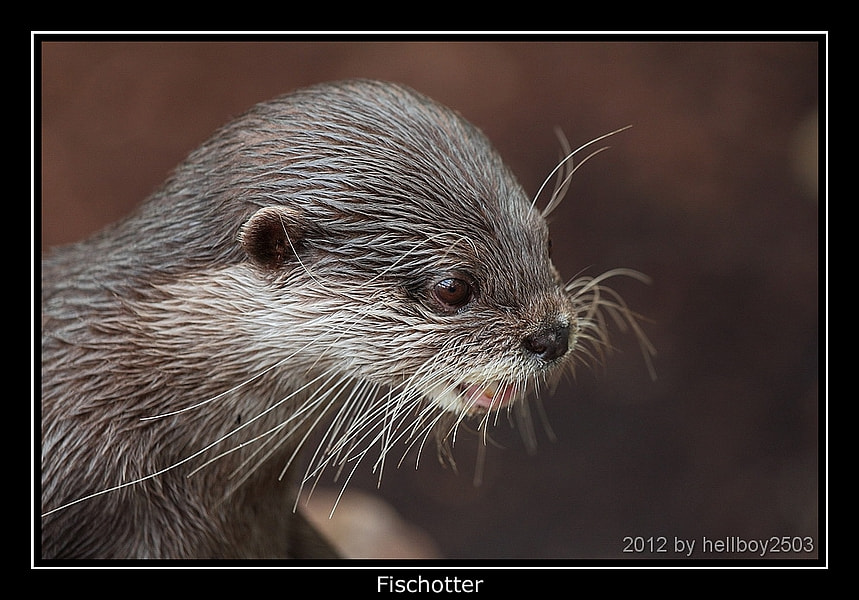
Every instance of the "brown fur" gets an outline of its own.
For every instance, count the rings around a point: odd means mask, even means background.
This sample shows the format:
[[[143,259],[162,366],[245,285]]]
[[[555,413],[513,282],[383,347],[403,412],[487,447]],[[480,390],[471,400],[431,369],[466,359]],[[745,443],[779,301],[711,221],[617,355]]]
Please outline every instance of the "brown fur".
[[[600,349],[606,341],[602,312],[617,309],[635,326],[623,303],[591,279],[564,286],[549,258],[547,225],[483,135],[453,112],[404,87],[367,80],[311,87],[254,107],[198,148],[136,213],[89,239],[48,255],[42,263],[42,557],[280,557],[331,555],[305,522],[292,513],[297,486],[326,468],[358,463],[376,446],[382,463],[393,438],[415,450],[432,431],[445,457],[459,422],[476,416],[484,428],[492,411],[503,407],[527,418],[526,394],[556,380],[563,367]],[[315,451],[303,450],[308,433],[322,437]],[[305,473],[299,472],[299,451],[311,464]]]

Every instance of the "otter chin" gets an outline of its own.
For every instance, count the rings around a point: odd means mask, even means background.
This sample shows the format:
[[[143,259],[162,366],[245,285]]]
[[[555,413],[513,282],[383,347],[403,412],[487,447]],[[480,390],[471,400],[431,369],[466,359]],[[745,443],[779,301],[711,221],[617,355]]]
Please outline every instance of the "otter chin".
[[[404,86],[379,81],[355,80],[316,85],[259,104],[220,129],[189,156],[135,212],[84,241],[51,251],[42,259],[41,550],[43,558],[187,558],[336,556],[335,552],[295,510],[299,493],[328,470],[348,474],[365,460],[382,469],[390,452],[419,454],[432,436],[440,459],[452,461],[452,444],[461,423],[477,420],[477,429],[490,427],[493,415],[507,413],[530,441],[531,405],[575,367],[599,361],[609,348],[608,321],[633,330],[647,357],[653,352],[632,311],[605,282],[615,276],[643,276],[625,269],[564,281],[552,263],[546,217],[563,196],[587,144],[568,154],[548,175],[557,182],[549,198],[529,197],[485,136],[459,114]]]

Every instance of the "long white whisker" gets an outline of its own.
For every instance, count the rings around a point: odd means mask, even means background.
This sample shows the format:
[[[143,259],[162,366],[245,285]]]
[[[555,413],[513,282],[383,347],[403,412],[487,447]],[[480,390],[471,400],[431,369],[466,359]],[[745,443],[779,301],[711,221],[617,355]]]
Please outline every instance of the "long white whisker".
[[[90,494],[52,509],[42,514],[43,517],[83,501],[135,485],[154,478],[172,470],[196,458],[248,426],[282,404],[295,396],[322,377],[318,376],[301,386],[290,394],[251,419],[215,440],[201,449],[174,463],[169,466],[142,477]]]
[[[537,201],[545,188],[558,171],[564,168],[567,161],[571,160],[573,156],[582,150],[606,138],[621,132],[633,126],[628,125],[598,137],[582,145],[575,150],[568,153],[566,157],[561,160],[548,175],[544,180],[534,197],[531,204],[532,208],[536,206]],[[542,213],[546,214],[545,209]]]
[[[568,189],[574,175],[585,163],[598,154],[610,148],[606,146],[598,149],[589,154],[572,168],[565,176],[563,182],[560,186],[553,194],[546,206],[541,213],[544,218],[549,216],[563,198]]]
[[[580,277],[566,284],[565,288],[571,295],[572,302],[582,304],[587,312],[581,316],[582,328],[589,328],[589,323],[596,323],[593,327],[595,336],[584,333],[579,338],[583,340],[589,340],[600,345],[607,345],[607,332],[605,326],[600,324],[603,319],[602,312],[607,313],[621,330],[630,327],[636,338],[651,378],[656,380],[656,373],[652,359],[657,352],[639,324],[641,317],[630,309],[620,295],[611,288],[601,284],[607,279],[619,276],[631,277],[645,283],[650,283],[650,278],[640,272],[630,269],[621,268],[611,270],[595,277]],[[580,347],[580,352],[588,351]],[[604,299],[603,294],[609,297]]]

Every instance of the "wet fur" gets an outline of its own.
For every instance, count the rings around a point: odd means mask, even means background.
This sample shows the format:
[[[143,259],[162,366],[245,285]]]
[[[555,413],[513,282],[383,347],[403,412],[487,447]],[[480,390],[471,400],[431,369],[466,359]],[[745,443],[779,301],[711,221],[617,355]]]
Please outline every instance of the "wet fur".
[[[411,451],[418,457],[432,438],[440,457],[448,461],[458,428],[467,421],[484,432],[500,411],[509,413],[531,438],[531,397],[577,363],[590,363],[608,346],[606,317],[637,329],[636,318],[599,278],[563,282],[551,264],[545,215],[536,209],[484,136],[455,113],[404,87],[377,82],[351,81],[308,88],[258,106],[219,131],[189,157],[135,214],[85,241],[51,253],[42,262],[42,557],[278,557],[329,556],[332,552],[294,511],[298,487],[312,482],[325,469],[342,470],[343,482],[364,458],[380,471]],[[500,410],[479,410],[458,384],[489,384],[514,392],[516,401]],[[452,308],[440,302],[432,286],[452,276],[469,283],[469,302]],[[562,356],[539,355],[540,344],[522,342],[569,330]],[[546,210],[558,203],[571,171],[566,162]]]

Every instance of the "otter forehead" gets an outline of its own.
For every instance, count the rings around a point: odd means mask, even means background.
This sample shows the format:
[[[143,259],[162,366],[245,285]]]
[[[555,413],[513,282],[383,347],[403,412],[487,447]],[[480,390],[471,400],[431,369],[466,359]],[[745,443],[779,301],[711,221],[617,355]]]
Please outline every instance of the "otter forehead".
[[[521,264],[523,257],[544,258],[548,232],[542,217],[530,204],[524,191],[486,137],[457,113],[405,87],[368,81],[352,81],[309,88],[258,107],[247,116],[250,125],[243,128],[244,145],[240,153],[249,166],[248,194],[259,205],[278,203],[298,209],[320,233],[319,237],[341,258],[369,259],[373,253],[409,250],[412,262],[436,257],[449,261],[456,253],[471,257],[472,264],[491,259],[508,265],[512,259]],[[255,181],[266,180],[266,190],[255,190]]]
[[[522,212],[526,199],[517,181],[483,133],[454,111],[402,86],[369,81],[352,81],[309,88],[257,107],[239,123],[243,145],[239,160],[247,161],[237,171],[246,171],[251,178],[248,183],[251,192],[257,180],[266,180],[268,197],[277,200],[277,180],[283,184],[283,201],[306,202],[310,211],[316,203],[323,213],[327,209],[354,216],[421,219],[430,224],[454,218],[465,225],[482,223],[493,217],[504,203]]]

